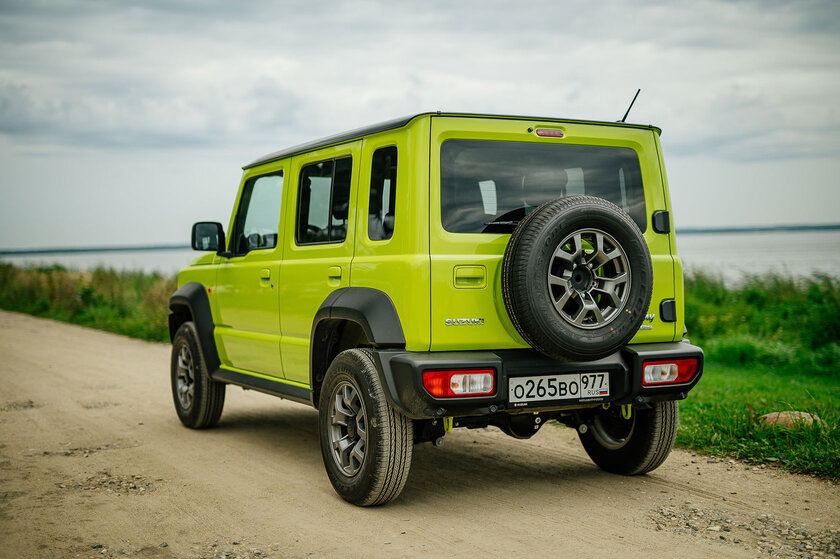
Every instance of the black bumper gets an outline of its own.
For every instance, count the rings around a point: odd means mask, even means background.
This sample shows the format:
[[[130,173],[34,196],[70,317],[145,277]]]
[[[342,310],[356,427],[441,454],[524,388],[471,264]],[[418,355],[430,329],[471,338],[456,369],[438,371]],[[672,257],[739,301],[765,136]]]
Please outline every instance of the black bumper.
[[[375,355],[383,387],[390,404],[406,416],[417,419],[451,416],[456,417],[490,415],[526,409],[537,410],[581,409],[608,402],[619,404],[642,404],[660,401],[684,399],[699,380],[703,370],[703,353],[701,349],[687,343],[666,343],[629,345],[604,359],[586,362],[563,362],[548,358],[533,350],[468,351],[458,352],[409,352],[402,350],[376,350]],[[607,372],[609,376],[609,396],[604,397],[511,404],[508,398],[509,378],[517,377],[577,373]],[[424,387],[422,381],[423,370],[494,368],[496,375],[496,391],[492,396],[441,399],[433,397]],[[642,364],[646,361],[667,360],[696,357],[698,364],[697,372],[690,382],[678,385],[642,386]]]

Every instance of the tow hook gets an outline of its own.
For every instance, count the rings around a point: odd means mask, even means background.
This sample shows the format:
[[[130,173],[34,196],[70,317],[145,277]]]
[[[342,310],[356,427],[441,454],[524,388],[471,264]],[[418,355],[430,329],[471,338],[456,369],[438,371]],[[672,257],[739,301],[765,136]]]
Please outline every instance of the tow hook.
[[[631,418],[632,414],[632,406],[629,404],[623,404],[621,407],[621,415],[623,419],[628,420]]]
[[[433,442],[434,446],[439,448],[444,446],[445,442],[444,439],[444,435],[453,431],[454,418],[450,416],[447,417],[443,417],[442,420],[444,430],[444,434],[434,439]]]

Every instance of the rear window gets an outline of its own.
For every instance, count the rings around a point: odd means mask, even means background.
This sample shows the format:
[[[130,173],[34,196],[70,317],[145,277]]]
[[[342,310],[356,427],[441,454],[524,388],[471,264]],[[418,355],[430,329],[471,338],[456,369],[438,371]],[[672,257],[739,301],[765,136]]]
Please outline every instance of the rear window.
[[[447,140],[441,146],[441,195],[442,225],[447,231],[455,233],[510,232],[527,213],[546,201],[567,196],[583,194],[600,197],[614,203],[625,211],[644,232],[646,225],[644,195],[638,158],[634,150],[626,148],[556,144],[470,140]]]

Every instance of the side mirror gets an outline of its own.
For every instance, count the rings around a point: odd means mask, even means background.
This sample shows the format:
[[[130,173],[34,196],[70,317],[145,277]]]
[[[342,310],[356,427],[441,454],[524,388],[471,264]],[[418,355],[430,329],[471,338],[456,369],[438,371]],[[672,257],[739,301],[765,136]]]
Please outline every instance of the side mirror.
[[[217,222],[198,222],[193,225],[191,237],[191,246],[193,250],[220,252],[225,250],[225,236],[222,225]]]

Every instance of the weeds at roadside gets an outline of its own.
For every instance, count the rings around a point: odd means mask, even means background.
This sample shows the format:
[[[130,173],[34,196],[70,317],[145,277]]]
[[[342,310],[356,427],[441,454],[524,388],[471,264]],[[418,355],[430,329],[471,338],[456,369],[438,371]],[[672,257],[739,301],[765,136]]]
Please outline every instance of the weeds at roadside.
[[[64,321],[151,341],[168,342],[168,300],[176,288],[176,279],[142,272],[125,272],[99,268],[89,272],[70,271],[59,266],[24,269],[0,262],[0,308]]]

